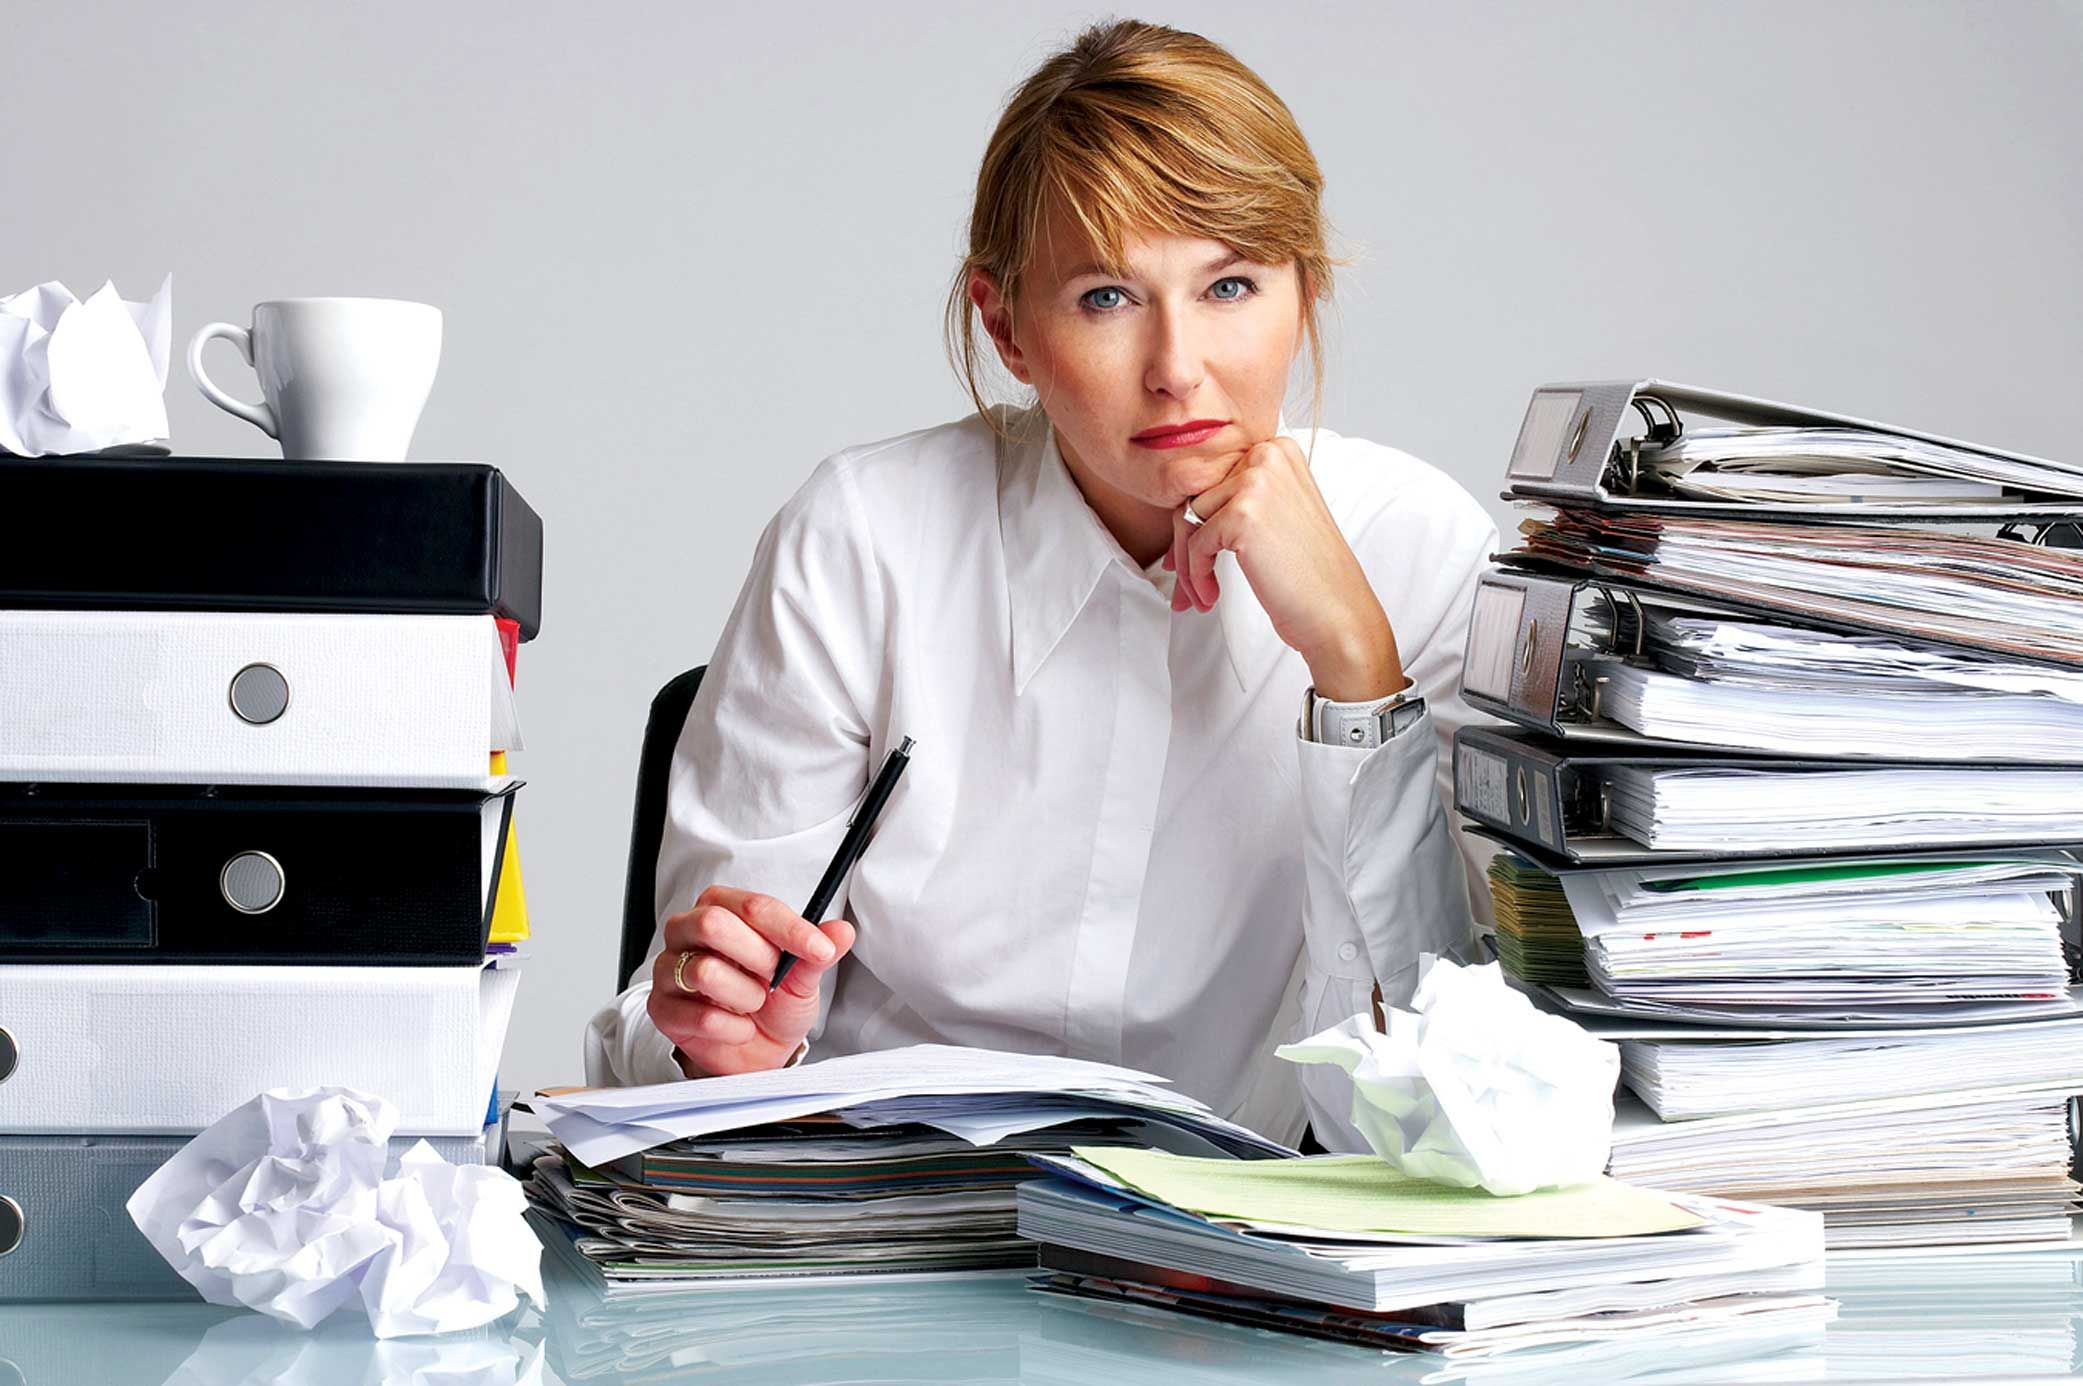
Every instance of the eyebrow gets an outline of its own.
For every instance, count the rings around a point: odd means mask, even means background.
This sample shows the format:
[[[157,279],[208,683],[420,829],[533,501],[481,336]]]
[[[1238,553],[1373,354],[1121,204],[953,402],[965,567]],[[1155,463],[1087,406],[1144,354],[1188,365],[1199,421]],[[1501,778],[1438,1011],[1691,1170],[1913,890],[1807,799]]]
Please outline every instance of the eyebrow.
[[[1198,274],[1207,275],[1247,261],[1247,257],[1240,252],[1232,251],[1204,265]],[[1113,277],[1134,277],[1130,275],[1115,276],[1115,272],[1094,262],[1087,262],[1072,268],[1065,279],[1072,280],[1090,275]]]

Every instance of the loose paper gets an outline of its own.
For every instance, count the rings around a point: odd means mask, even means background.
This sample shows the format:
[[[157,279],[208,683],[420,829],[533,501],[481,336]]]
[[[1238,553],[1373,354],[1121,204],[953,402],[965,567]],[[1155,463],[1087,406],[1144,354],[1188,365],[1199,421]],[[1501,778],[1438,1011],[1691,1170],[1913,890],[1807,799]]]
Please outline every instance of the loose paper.
[[[1572,1187],[1503,1198],[1479,1190],[1449,1187],[1410,1177],[1371,1155],[1258,1161],[1197,1158],[1128,1147],[1076,1147],[1074,1155],[1155,1200],[1208,1217],[1349,1233],[1395,1233],[1448,1237],[1570,1238],[1650,1235],[1699,1227],[1704,1220],[1660,1195],[1600,1176]]]
[[[1301,1063],[1336,1063],[1353,1077],[1352,1121],[1374,1152],[1407,1176],[1507,1196],[1593,1181],[1603,1172],[1610,1152],[1613,1094],[1620,1067],[1619,1050],[1561,1017],[1546,1014],[1506,984],[1496,963],[1470,968],[1427,956],[1411,1010],[1387,1009],[1385,1033],[1376,1029],[1371,1014],[1360,1014],[1301,1043],[1280,1046],[1277,1056]]]
[[[56,280],[0,299],[0,452],[29,456],[88,453],[110,448],[161,443],[170,433],[164,399],[171,349],[171,278],[168,274],[150,303],[123,300],[110,281],[82,302]]]
[[[522,1295],[541,1305],[540,1245],[524,1221],[525,1199],[519,1182],[495,1167],[450,1165],[422,1140],[404,1155],[397,1177],[383,1179],[386,1152],[398,1115],[384,1099],[340,1088],[265,1092],[204,1131],[141,1185],[125,1206],[136,1224],[163,1257],[211,1303],[247,1306],[307,1330],[350,1302],[360,1302],[378,1338],[475,1328],[514,1310]]]

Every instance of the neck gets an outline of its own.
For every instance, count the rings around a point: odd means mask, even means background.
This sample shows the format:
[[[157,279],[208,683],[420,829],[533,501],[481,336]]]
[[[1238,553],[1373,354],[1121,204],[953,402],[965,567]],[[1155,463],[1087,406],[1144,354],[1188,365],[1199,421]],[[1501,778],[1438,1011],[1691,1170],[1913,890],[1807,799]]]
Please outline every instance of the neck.
[[[1173,532],[1171,510],[1148,503],[1114,487],[1091,471],[1076,457],[1059,432],[1056,436],[1058,450],[1069,473],[1090,508],[1113,537],[1139,566],[1146,566],[1160,557],[1171,547]]]

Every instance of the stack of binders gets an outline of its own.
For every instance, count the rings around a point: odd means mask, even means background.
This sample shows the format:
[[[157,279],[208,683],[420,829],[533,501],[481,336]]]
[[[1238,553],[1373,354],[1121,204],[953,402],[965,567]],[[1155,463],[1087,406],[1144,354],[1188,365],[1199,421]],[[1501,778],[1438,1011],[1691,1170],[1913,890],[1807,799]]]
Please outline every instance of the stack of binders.
[[[479,465],[168,459],[25,460],[0,458],[0,1301],[191,1296],[128,1221],[124,1201],[184,1141],[264,1090],[339,1085],[383,1096],[400,1111],[396,1155],[421,1136],[454,1163],[494,1159],[495,1071],[518,981],[517,943],[527,935],[507,753],[520,748],[513,693],[514,652],[540,622],[541,521],[495,468]]]
[[[1454,756],[1458,808],[1512,851],[1491,869],[1503,962],[1525,990],[1623,1048],[1612,1174],[1634,1182],[1823,1211],[1832,1249],[1954,1245],[2027,1248],[2069,1239],[2077,1201],[2071,1116],[2083,1083],[2083,995],[2075,987],[2083,780],[2083,557],[2083,468],[1792,406],[1651,380],[1548,386],[1535,393],[1508,468],[1508,497],[1548,508],[1479,588],[1465,667],[1468,701],[1519,726],[1463,729]]]

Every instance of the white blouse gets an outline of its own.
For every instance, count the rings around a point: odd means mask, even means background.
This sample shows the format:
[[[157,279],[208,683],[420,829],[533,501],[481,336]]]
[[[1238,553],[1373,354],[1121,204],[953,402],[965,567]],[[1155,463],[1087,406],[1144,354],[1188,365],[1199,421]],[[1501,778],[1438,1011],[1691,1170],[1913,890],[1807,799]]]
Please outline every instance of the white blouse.
[[[767,527],[674,753],[655,900],[661,925],[712,882],[762,891],[800,908],[824,870],[873,771],[903,736],[917,740],[909,766],[829,918],[844,914],[859,930],[856,947],[827,977],[813,1057],[933,1042],[1082,1057],[1161,1073],[1226,1116],[1293,1144],[1307,1120],[1329,1149],[1359,1149],[1342,1072],[1278,1061],[1271,1050],[1366,1008],[1376,978],[1391,1003],[1408,1000],[1420,952],[1466,955],[1482,852],[1451,826],[1450,736],[1470,715],[1458,690],[1475,583],[1499,539],[1483,508],[1445,474],[1400,451],[1318,429],[1313,436],[1313,475],[1388,612],[1405,668],[1428,699],[1429,715],[1374,750],[1303,741],[1297,727],[1308,668],[1278,637],[1231,554],[1220,554],[1214,611],[1171,611],[1172,573],[1135,564],[1082,499],[1043,416],[1003,411],[1009,444],[974,416],[828,457]],[[587,1028],[588,1082],[645,1083],[680,1079],[669,1042],[647,1018],[650,965]]]

